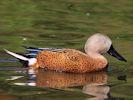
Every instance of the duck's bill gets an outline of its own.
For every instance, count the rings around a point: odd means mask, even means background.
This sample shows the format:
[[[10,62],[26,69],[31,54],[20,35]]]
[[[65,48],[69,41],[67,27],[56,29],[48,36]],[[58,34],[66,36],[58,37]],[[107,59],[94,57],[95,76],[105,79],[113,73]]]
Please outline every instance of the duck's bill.
[[[111,45],[110,49],[108,51],[109,54],[114,57],[118,59],[119,60],[127,62],[127,60],[118,53],[113,47],[113,45]]]

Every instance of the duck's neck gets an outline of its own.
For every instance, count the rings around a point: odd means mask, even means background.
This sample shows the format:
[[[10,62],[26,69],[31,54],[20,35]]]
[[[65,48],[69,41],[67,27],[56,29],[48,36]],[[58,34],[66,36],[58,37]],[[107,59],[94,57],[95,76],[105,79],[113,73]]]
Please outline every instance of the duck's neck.
[[[87,55],[93,59],[95,66],[97,66],[99,68],[103,68],[107,66],[108,62],[106,58],[102,55],[98,53],[94,52],[87,52]]]
[[[97,58],[102,59],[106,59],[104,56],[99,53],[95,52],[86,52],[87,54],[88,55],[93,58],[96,58],[99,59]]]

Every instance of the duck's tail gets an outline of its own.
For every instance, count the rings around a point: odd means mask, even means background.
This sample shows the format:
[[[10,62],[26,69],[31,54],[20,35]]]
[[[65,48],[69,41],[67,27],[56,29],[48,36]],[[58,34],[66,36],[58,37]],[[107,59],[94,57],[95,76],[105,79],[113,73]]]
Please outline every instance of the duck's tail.
[[[20,60],[21,64],[22,62],[24,66],[31,66],[35,64],[37,60],[35,59],[37,58],[29,58],[23,55],[12,52],[5,49],[4,50],[6,53],[11,55]]]

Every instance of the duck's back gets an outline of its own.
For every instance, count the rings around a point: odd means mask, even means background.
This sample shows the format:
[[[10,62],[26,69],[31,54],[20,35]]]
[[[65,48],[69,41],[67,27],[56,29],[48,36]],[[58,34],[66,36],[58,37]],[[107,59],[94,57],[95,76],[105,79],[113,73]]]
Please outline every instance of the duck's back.
[[[42,52],[38,53],[37,58],[37,63],[39,67],[51,70],[62,71],[67,72],[71,72],[80,73],[89,72],[97,70],[96,66],[94,62],[94,59],[93,59],[89,56],[86,54],[74,49],[61,49],[63,50],[51,51],[40,51]]]

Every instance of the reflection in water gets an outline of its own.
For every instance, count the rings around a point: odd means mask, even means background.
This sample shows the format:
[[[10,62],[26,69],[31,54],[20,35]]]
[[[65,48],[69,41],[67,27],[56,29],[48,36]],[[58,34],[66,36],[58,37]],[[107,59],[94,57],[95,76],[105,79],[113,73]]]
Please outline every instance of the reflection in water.
[[[49,71],[39,70],[36,74],[37,78],[36,79],[36,85],[39,87],[46,87],[55,88],[62,89],[70,87],[81,86],[86,85],[84,84],[89,84],[98,83],[96,84],[106,83],[107,81],[107,76],[105,72],[99,72],[91,73],[81,74],[65,73],[61,73],[53,71]]]
[[[46,87],[59,89],[68,90],[68,89],[71,90],[75,88],[73,87],[79,86],[83,86],[82,92],[86,94],[88,94],[94,96],[94,97],[88,99],[91,100],[101,100],[106,99],[108,98],[107,93],[108,95],[110,88],[109,90],[109,86],[105,85],[107,84],[107,73],[102,71],[102,72],[89,73],[83,74],[64,73],[61,73],[53,71],[38,70],[38,72],[36,74],[36,86],[39,87]]]
[[[83,89],[83,93],[84,93],[94,96],[93,98],[89,98],[89,100],[101,100],[108,99],[108,94],[110,89],[109,86],[104,85],[97,83],[93,83],[95,84],[89,84],[84,86]],[[87,98],[87,100],[88,100],[88,99]]]
[[[70,73],[62,73],[54,71],[46,71],[42,69],[38,70],[35,74],[33,70],[29,70],[29,78],[28,82],[24,83],[15,83],[13,84],[20,85],[27,85],[41,87],[53,88],[58,89],[67,90],[71,90],[78,89],[75,87],[80,86],[82,86],[83,87],[82,92],[86,94],[94,96],[93,97],[88,99],[91,100],[101,100],[106,99],[108,98],[107,94],[108,95],[110,88],[109,90],[109,86],[105,85],[107,84],[107,73],[103,71],[99,72],[89,73],[80,74]]]

